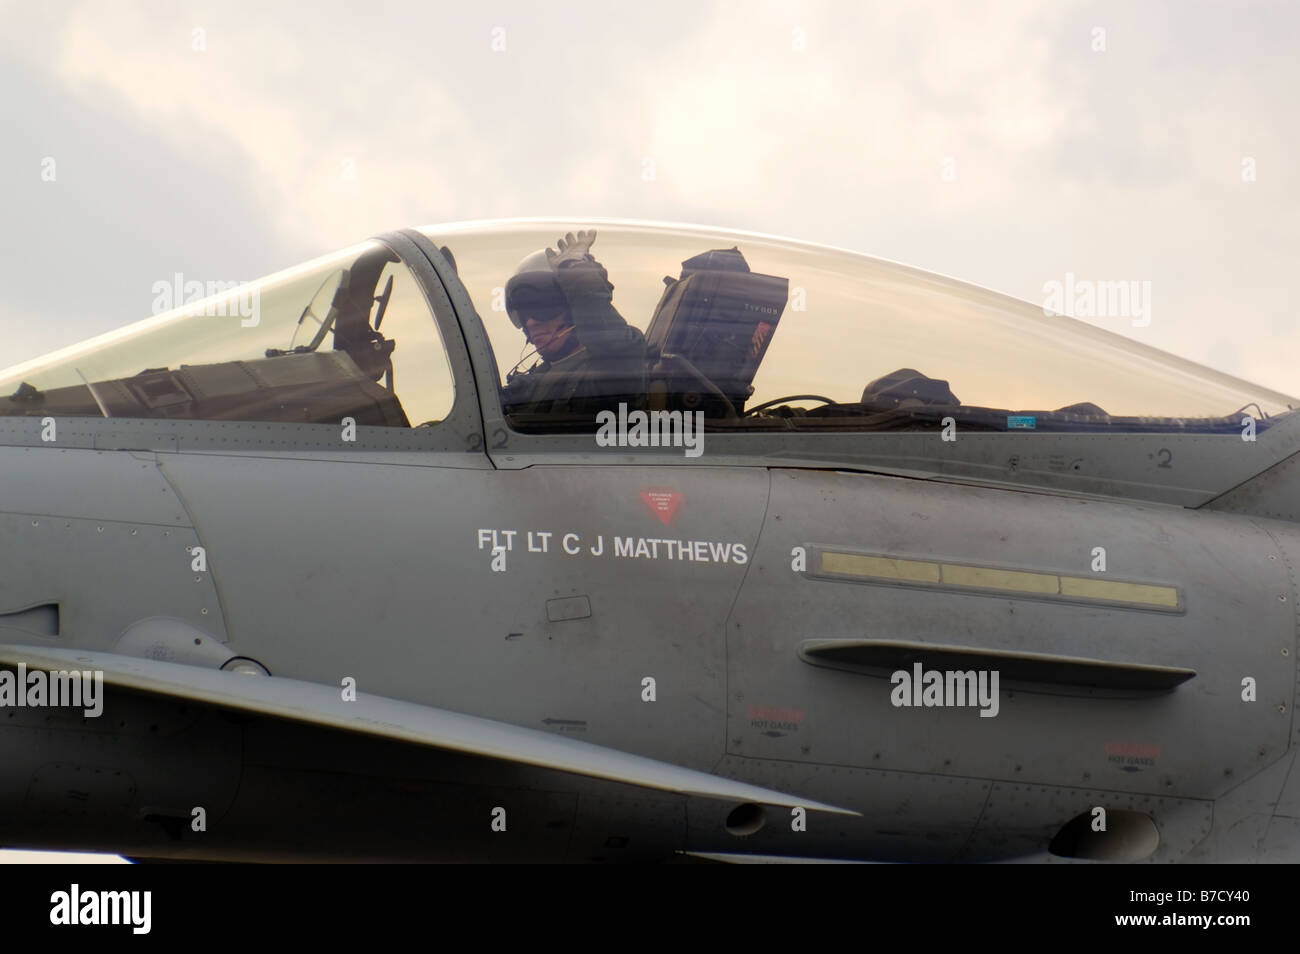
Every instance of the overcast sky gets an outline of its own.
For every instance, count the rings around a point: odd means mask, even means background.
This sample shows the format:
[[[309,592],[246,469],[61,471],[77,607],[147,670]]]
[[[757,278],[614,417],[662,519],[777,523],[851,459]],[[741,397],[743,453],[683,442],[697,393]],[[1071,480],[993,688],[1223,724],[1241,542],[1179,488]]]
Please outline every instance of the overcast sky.
[[[179,273],[202,280],[248,280],[392,227],[488,217],[555,215],[627,216],[749,229],[849,248],[921,266],[1041,303],[1045,282],[1065,279],[1151,281],[1151,326],[1107,318],[1097,324],[1293,395],[1300,391],[1300,329],[1289,304],[1300,250],[1299,5],[1292,3],[707,3],[174,3],[0,3],[0,174],[2,367],[149,315],[153,283]],[[1254,182],[1243,178],[1244,160],[1253,158]]]
[[[0,2],[0,368],[149,315],[159,279],[248,280],[398,226],[494,217],[571,215],[657,219],[753,230],[848,248],[920,266],[1040,303],[1049,280],[1150,281],[1151,325],[1100,319],[1097,324],[1289,394],[1300,394],[1300,325],[1291,304],[1300,253],[1300,55],[1300,4],[1277,2],[718,2],[344,3]]]

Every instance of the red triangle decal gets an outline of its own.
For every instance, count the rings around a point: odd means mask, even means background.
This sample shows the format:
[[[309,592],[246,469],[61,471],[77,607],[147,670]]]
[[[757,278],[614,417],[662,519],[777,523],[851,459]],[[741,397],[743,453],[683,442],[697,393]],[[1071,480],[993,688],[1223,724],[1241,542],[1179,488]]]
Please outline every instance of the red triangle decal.
[[[640,497],[652,515],[659,519],[664,525],[669,525],[674,521],[685,499],[682,493],[666,488],[645,488],[640,493]]]

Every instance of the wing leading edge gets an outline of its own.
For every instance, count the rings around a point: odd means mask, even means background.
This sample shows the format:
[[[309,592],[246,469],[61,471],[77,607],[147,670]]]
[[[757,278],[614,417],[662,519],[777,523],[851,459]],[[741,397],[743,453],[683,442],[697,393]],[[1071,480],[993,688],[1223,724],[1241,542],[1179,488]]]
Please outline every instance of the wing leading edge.
[[[360,692],[355,702],[344,702],[337,687],[278,677],[260,677],[102,652],[0,644],[0,665],[25,664],[28,669],[102,671],[104,682],[113,686],[401,741],[692,796],[808,809],[855,816],[856,812],[621,751],[510,724]]]

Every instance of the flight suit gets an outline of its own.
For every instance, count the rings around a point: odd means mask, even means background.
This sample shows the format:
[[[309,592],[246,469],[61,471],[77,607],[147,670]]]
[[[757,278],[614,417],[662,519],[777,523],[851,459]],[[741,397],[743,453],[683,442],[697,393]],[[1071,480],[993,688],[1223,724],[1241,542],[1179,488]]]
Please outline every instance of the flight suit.
[[[612,305],[613,289],[602,266],[591,258],[560,266],[555,275],[567,300],[580,349],[556,361],[545,361],[513,377],[503,391],[503,405],[507,414],[591,414],[593,426],[595,413],[603,409],[616,410],[619,402],[639,403],[644,395],[644,370],[647,348],[643,332],[629,325]]]

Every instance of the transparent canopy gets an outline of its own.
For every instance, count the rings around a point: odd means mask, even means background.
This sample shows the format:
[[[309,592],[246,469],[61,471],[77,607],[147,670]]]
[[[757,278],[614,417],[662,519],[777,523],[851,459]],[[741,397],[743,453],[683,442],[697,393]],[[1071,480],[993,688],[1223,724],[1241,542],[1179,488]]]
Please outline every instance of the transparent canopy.
[[[844,251],[742,233],[631,223],[598,224],[589,248],[582,240],[583,222],[510,221],[427,227],[420,231],[448,252],[489,336],[497,366],[499,394],[512,426],[526,430],[594,430],[598,412],[620,406],[702,412],[713,430],[932,429],[951,416],[963,427],[990,430],[1236,432],[1244,412],[1267,424],[1300,402],[1069,318],[1045,316],[1041,307],[928,273]],[[160,282],[155,317],[0,372],[0,414],[336,423],[350,415],[359,424],[407,427],[438,423],[452,407],[455,386],[437,324],[415,276],[386,245],[369,241],[246,285],[223,289]]]
[[[333,423],[350,416],[359,424],[407,427],[440,421],[451,408],[455,388],[435,320],[413,275],[388,247],[370,241],[251,283],[234,286],[204,298],[209,286],[181,280],[155,284],[155,302],[162,314],[0,372],[0,414]]]
[[[1239,430],[1241,409],[1262,420],[1300,406],[1300,402],[1067,317],[1046,317],[1041,307],[933,274],[853,253],[757,235],[648,224],[598,224],[590,253],[607,271],[616,316],[644,334],[648,348],[640,384],[624,364],[597,353],[575,363],[572,353],[549,363],[551,376],[563,371],[587,375],[583,385],[535,401],[540,389],[505,386],[506,404],[517,426],[545,424],[547,415],[578,428],[593,408],[610,406],[642,389],[642,406],[705,410],[711,426],[750,429],[831,427],[865,429],[929,426],[949,413],[965,423],[996,430],[1022,426],[1054,430]],[[508,313],[505,289],[519,262],[585,223],[522,221],[427,227],[420,231],[454,254],[457,271],[490,335],[503,385],[518,360],[517,381],[549,372]]]

